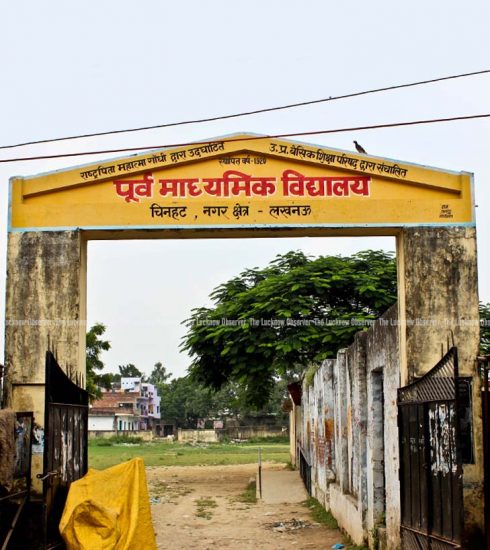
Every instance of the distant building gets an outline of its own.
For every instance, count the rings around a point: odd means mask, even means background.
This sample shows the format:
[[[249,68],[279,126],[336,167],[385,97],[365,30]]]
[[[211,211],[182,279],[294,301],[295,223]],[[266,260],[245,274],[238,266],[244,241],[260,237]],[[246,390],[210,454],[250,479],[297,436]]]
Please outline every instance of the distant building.
[[[100,434],[104,432],[111,432],[115,433],[124,432],[152,431],[159,436],[161,431],[160,420],[161,416],[160,405],[160,399],[156,388],[153,384],[142,382],[140,378],[127,378],[123,377],[119,386],[114,386],[112,391],[103,391],[101,398],[93,402],[89,410],[88,427],[89,433]]]

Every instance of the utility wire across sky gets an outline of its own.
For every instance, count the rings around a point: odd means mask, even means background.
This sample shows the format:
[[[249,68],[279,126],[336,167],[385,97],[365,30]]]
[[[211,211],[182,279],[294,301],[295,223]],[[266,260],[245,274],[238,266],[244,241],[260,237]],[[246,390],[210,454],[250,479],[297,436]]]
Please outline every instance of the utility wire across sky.
[[[82,134],[63,137],[53,138],[0,146],[0,150],[5,149],[17,148],[25,146],[87,138],[158,129],[186,125],[197,124],[248,116],[264,113],[295,108],[345,99],[394,90],[405,88],[418,86],[456,79],[486,74],[490,73],[490,69],[486,69],[479,71],[471,72],[408,83],[378,88],[325,98],[260,109],[237,113],[199,119],[176,122],[126,129],[114,130],[95,133]]]
[[[299,132],[270,135],[262,135],[246,137],[215,139],[211,141],[195,141],[182,143],[124,148],[56,154],[52,155],[43,155],[28,157],[21,157],[6,159],[0,159],[0,163],[10,163],[22,161],[28,161],[59,158],[128,152],[161,149],[165,149],[212,143],[217,141],[236,142],[241,142],[264,139],[274,139],[338,133],[369,130],[417,125],[470,120],[488,118],[490,117],[490,113],[487,114],[481,114],[451,117],[445,118],[410,121],[363,126],[303,132]]]

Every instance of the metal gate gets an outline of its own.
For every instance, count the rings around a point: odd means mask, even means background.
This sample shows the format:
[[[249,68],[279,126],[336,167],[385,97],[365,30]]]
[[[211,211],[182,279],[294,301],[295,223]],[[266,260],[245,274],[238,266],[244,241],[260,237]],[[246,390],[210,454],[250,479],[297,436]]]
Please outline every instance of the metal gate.
[[[19,530],[20,519],[25,508],[29,501],[31,481],[31,464],[32,442],[33,412],[16,412],[15,430],[12,436],[14,438],[15,454],[15,461],[13,473],[13,481],[11,491],[6,494],[0,493],[0,550],[6,550],[9,548],[14,548],[15,532]]]
[[[482,409],[483,431],[484,457],[484,484],[485,506],[485,532],[487,548],[490,548],[490,356],[485,356],[478,359],[482,384]]]
[[[44,474],[40,477],[43,481],[44,511],[44,540],[46,548],[54,548],[63,546],[59,533],[58,527],[64,507],[70,483],[82,477],[87,471],[88,393],[72,381],[62,370],[51,352],[46,353],[46,385],[45,420],[44,461]]]
[[[458,365],[457,348],[452,347],[434,368],[418,380],[398,390],[398,416],[400,451],[401,519],[402,549],[430,549],[445,550],[461,548],[463,513],[462,463],[459,440],[458,399]]]
[[[298,451],[300,466],[300,475],[303,481],[305,487],[308,493],[308,495],[312,495],[311,484],[311,464],[307,461],[306,455],[301,447],[299,445]]]

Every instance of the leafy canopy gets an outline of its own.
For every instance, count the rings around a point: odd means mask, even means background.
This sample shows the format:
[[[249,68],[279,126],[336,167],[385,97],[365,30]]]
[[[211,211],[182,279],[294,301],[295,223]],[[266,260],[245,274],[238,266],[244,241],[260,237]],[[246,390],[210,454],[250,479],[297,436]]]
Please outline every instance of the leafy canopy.
[[[220,391],[213,391],[196,382],[189,376],[173,379],[169,382],[157,383],[158,394],[161,398],[162,416],[167,422],[172,420],[180,427],[196,428],[197,419],[209,419],[226,417],[241,420],[259,415],[268,415],[273,413],[279,421],[287,421],[281,407],[287,395],[286,382],[281,379],[274,387],[274,391],[265,407],[259,411],[252,409],[245,403],[243,394],[239,385],[235,383],[228,383]]]
[[[119,365],[118,367],[120,376],[123,377],[128,377],[141,378],[143,377],[143,373],[133,364],[130,363],[126,365]]]
[[[160,362],[154,363],[154,367],[150,375],[147,380],[150,383],[155,385],[162,384],[166,383],[168,379],[172,377],[172,373],[168,372],[165,366]]]
[[[106,329],[105,325],[101,323],[95,323],[86,334],[86,388],[92,401],[95,398],[100,398],[101,392],[98,386],[110,387],[110,382],[107,375],[98,373],[105,367],[100,357],[103,351],[108,351],[111,346],[109,341],[102,339]]]
[[[183,339],[182,349],[189,352],[192,362],[189,371],[192,378],[208,387],[218,390],[230,381],[240,384],[244,390],[248,403],[260,407],[266,403],[278,378],[298,372],[311,363],[335,356],[338,349],[349,344],[354,334],[363,328],[362,320],[374,320],[396,301],[396,264],[392,254],[381,251],[368,250],[350,257],[324,256],[313,259],[298,251],[280,255],[265,268],[248,269],[236,277],[217,287],[210,295],[215,307],[194,309],[190,318],[183,322],[188,330]]]

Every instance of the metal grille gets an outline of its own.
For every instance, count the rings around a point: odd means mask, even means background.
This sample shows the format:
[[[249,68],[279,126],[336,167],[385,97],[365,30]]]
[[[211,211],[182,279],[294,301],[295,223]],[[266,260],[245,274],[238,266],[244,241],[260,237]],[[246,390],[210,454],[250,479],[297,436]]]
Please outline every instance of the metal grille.
[[[86,391],[75,384],[61,369],[52,353],[48,352],[46,356],[46,386],[45,435],[43,488],[44,502],[44,536],[46,548],[57,548],[62,546],[58,526],[64,507],[70,483],[82,477],[87,471],[88,403],[88,395]]]
[[[482,381],[482,409],[483,431],[484,457],[484,481],[485,503],[485,527],[487,548],[490,548],[490,356],[479,357],[479,364],[480,374]]]
[[[455,381],[457,377],[455,370],[457,367],[457,355],[456,348],[452,347],[449,351],[437,364],[434,368],[419,379],[408,385],[398,390],[398,404],[411,403],[421,403],[435,401],[447,400],[451,401],[456,399],[456,386]]]
[[[20,520],[22,513],[28,502],[30,492],[31,478],[32,429],[33,425],[33,412],[17,412],[16,416],[15,431],[12,435],[15,442],[15,462],[13,475],[14,481],[11,492],[5,495],[0,495],[0,548],[3,550],[9,548],[14,548],[13,538],[20,528]]]
[[[303,450],[299,447],[300,471],[300,475],[302,479],[306,489],[309,495],[311,495],[311,466],[307,460]]]
[[[458,370],[457,349],[453,347],[432,370],[416,381],[398,391],[398,414],[400,446],[400,472],[402,517],[401,526],[402,549],[448,550],[461,548],[462,515],[463,507],[462,476],[462,464],[459,441],[458,396]]]

